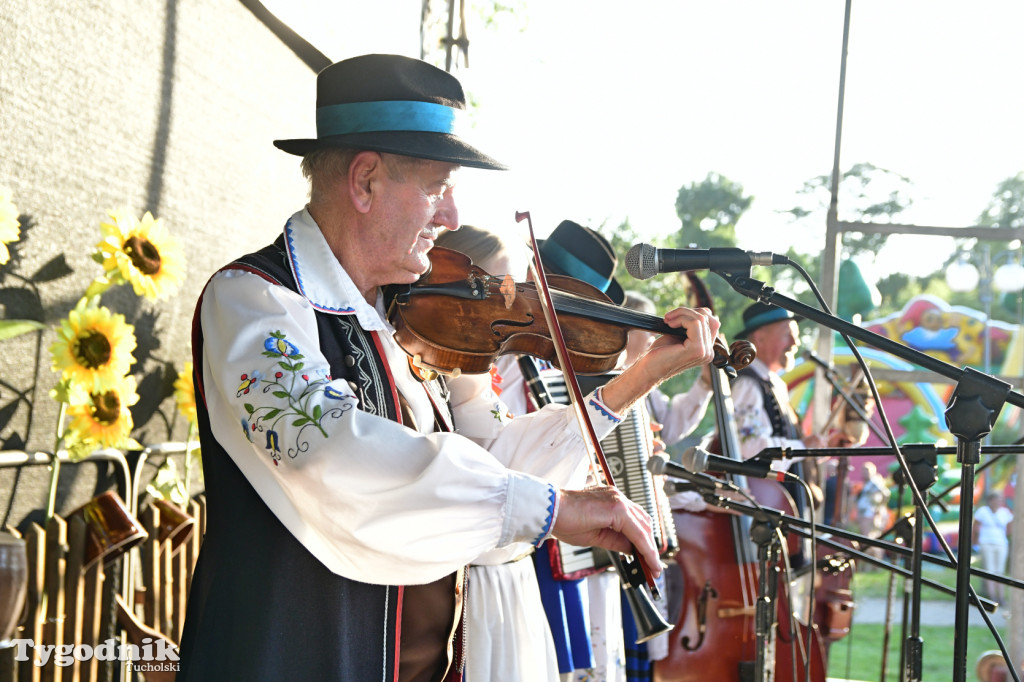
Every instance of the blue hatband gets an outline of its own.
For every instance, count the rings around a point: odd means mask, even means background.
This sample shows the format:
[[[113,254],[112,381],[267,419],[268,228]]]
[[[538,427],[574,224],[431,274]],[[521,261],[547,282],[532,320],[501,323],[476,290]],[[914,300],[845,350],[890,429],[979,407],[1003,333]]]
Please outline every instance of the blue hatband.
[[[429,132],[458,135],[460,129],[465,128],[467,111],[436,103],[417,101],[378,101],[347,103],[318,107],[316,112],[317,132],[318,138],[364,132],[403,131]]]
[[[745,325],[746,329],[751,329],[765,325],[774,322],[789,319],[795,319],[793,315],[787,310],[782,308],[777,308],[764,312],[754,316],[747,321]]]
[[[583,281],[597,288],[603,292],[607,292],[611,282],[610,278],[595,270],[559,244],[551,240],[546,240],[541,249],[542,254],[541,258],[545,264],[554,264],[566,275]]]

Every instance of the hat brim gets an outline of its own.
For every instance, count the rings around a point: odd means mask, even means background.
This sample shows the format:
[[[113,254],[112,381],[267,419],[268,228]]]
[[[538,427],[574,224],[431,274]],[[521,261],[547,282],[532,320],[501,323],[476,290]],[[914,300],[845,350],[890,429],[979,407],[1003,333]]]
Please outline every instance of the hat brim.
[[[303,156],[315,150],[327,148],[346,148],[363,149],[456,164],[469,167],[491,170],[508,170],[507,166],[484,154],[455,136],[444,133],[409,131],[389,131],[385,133],[377,132],[357,133],[313,139],[298,139],[276,140],[272,143],[279,149],[293,155]]]

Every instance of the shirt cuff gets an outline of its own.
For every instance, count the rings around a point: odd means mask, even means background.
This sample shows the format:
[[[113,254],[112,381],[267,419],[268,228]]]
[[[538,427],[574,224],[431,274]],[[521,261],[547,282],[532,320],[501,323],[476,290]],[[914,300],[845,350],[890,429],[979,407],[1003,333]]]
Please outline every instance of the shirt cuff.
[[[611,410],[603,400],[603,387],[599,387],[589,396],[585,399],[586,407],[590,414],[592,424],[596,433],[602,438],[609,433],[623,420],[624,416]]]
[[[552,484],[532,476],[518,472],[510,471],[504,513],[504,522],[501,536],[497,546],[501,547],[512,542],[527,542],[537,546],[550,535],[557,513],[558,490]]]

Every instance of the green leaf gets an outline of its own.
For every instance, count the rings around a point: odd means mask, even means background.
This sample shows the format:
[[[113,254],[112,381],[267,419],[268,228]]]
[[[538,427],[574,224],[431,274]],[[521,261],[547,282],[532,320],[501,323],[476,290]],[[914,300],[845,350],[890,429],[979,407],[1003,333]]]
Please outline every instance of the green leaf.
[[[297,363],[292,367],[293,371],[297,371],[296,372],[300,370],[304,367],[304,363]]]
[[[301,426],[311,421],[307,418],[303,417],[292,422],[293,427],[294,426]]]
[[[266,420],[272,419],[282,412],[282,410],[278,408],[273,408],[262,417]]]
[[[319,420],[322,415],[322,407],[319,405],[315,405],[313,411],[313,419]]]
[[[275,391],[271,394],[276,397],[281,398],[287,398],[291,395],[286,391]]]
[[[246,403],[245,402],[244,407],[246,411],[249,415],[252,415],[254,411],[254,407],[252,404]]]
[[[8,320],[0,320],[0,340],[13,338],[30,332],[39,330],[45,328],[43,324],[32,320],[14,319]]]

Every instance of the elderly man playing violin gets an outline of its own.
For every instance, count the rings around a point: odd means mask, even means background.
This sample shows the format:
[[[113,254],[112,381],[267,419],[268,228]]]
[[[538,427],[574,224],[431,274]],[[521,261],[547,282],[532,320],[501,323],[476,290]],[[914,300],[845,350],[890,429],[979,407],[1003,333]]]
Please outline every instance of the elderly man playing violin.
[[[191,589],[181,647],[179,680],[456,680],[462,676],[460,612],[464,596],[463,567],[486,550],[524,540],[536,544],[549,536],[642,556],[657,574],[658,556],[647,515],[613,487],[565,490],[516,466],[539,448],[560,448],[573,457],[583,447],[579,429],[567,415],[551,413],[533,429],[498,435],[489,451],[453,432],[444,381],[417,376],[394,337],[383,306],[382,286],[413,283],[428,269],[430,249],[439,229],[459,227],[453,188],[458,167],[504,168],[463,141],[455,125],[465,110],[465,96],[456,78],[423,62],[399,56],[367,54],[328,66],[317,77],[317,138],[275,141],[278,148],[299,156],[312,188],[308,205],[288,219],[279,240],[226,266],[209,280],[197,308],[193,347],[208,514],[206,533]],[[664,316],[667,325],[685,330],[686,338],[661,338],[635,367],[585,402],[599,434],[610,432],[622,411],[663,379],[710,359],[718,321],[704,310],[677,309]]]

